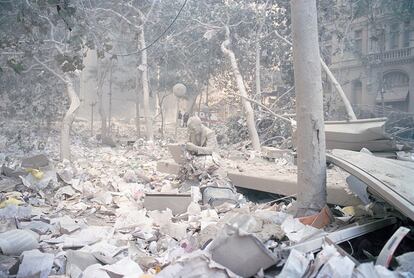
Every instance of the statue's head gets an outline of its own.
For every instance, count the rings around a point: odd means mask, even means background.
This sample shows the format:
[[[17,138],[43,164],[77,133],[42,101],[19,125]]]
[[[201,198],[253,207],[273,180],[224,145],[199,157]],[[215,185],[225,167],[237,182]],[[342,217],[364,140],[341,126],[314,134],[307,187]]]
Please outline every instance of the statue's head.
[[[189,118],[187,123],[188,131],[191,134],[198,134],[202,132],[202,122],[200,118],[196,116],[193,116]]]

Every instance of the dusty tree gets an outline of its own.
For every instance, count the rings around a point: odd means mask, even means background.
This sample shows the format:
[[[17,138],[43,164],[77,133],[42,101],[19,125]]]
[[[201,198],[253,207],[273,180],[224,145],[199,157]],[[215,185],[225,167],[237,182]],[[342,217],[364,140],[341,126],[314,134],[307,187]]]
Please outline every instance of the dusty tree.
[[[294,78],[295,82],[296,98],[297,128],[298,182],[299,188],[297,196],[298,198],[298,207],[297,216],[303,216],[318,213],[326,204],[326,172],[325,139],[323,112],[323,97],[317,23],[316,1],[312,0],[304,1],[292,0],[291,5],[293,44]]]
[[[244,98],[248,97],[246,89],[244,83],[243,78],[239,70],[236,59],[234,53],[231,48],[230,30],[228,26],[225,26],[226,34],[226,40],[222,43],[221,48],[224,54],[229,58],[234,76],[235,77],[238,89],[242,97],[242,101],[245,112],[247,124],[248,129],[251,142],[254,150],[260,151],[260,143],[259,138],[255,124],[254,116],[254,112],[250,103]]]

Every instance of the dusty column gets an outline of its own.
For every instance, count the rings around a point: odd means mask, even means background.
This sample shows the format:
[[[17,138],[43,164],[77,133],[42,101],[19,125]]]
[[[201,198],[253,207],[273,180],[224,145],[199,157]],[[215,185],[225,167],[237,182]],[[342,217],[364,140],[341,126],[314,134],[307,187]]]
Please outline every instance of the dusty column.
[[[292,31],[293,35],[293,54],[296,100],[297,126],[297,144],[298,184],[299,188],[297,196],[298,200],[298,207],[297,216],[302,216],[314,214],[320,211],[326,204],[326,168],[325,145],[325,138],[323,114],[323,94],[322,89],[320,57],[318,40],[316,0],[291,0]]]
[[[143,100],[144,112],[146,131],[146,137],[147,141],[153,141],[153,126],[152,117],[150,109],[149,83],[148,74],[147,54],[146,47],[144,29],[143,25],[139,34],[139,38],[142,51],[141,52],[141,60],[143,91]]]

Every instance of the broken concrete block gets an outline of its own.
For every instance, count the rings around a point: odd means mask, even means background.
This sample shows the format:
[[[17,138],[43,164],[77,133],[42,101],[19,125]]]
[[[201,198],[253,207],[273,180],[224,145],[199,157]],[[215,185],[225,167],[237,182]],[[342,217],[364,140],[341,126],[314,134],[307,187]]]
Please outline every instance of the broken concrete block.
[[[46,253],[42,253],[38,250],[32,250],[30,251],[26,251],[22,253],[22,262],[20,266],[17,274],[17,278],[22,278],[35,277],[44,278],[48,277],[53,265],[54,258],[53,254]]]
[[[172,211],[173,215],[181,214],[186,212],[188,207],[191,202],[191,194],[177,194],[155,193],[146,193],[144,200],[144,207],[148,210],[155,210],[162,211],[168,208]]]
[[[236,194],[231,188],[223,187],[217,187],[210,186],[202,188],[202,196],[203,204],[208,204],[212,206],[213,207],[219,206],[224,203],[228,202],[229,203],[236,204],[238,203]]]
[[[265,223],[262,228],[260,232],[253,234],[263,243],[267,241],[272,238],[275,238],[279,240],[280,242],[285,235],[284,231],[282,230],[280,225],[272,223]]]
[[[21,167],[26,168],[31,168],[38,169],[42,167],[45,167],[49,165],[49,160],[45,155],[41,154],[26,158],[22,160]]]
[[[16,275],[18,270],[19,262],[18,258],[8,256],[0,255],[0,277],[8,277],[12,275]]]
[[[0,234],[0,248],[3,254],[8,255],[19,255],[25,251],[39,248],[38,240],[39,236],[35,232],[28,230],[12,230]]]
[[[52,225],[49,224],[42,221],[32,221],[28,222],[20,222],[19,225],[21,229],[25,229],[33,231],[40,235],[44,235],[45,234],[50,230],[52,229]]]
[[[57,174],[60,179],[67,184],[71,184],[72,182],[73,175],[73,171],[69,168],[65,168],[65,169],[58,171]]]
[[[221,265],[226,267],[236,274],[245,277],[252,277],[262,269],[264,270],[277,263],[279,259],[263,246],[259,239],[250,234],[246,234],[240,235],[236,230],[235,233],[226,237],[216,238],[208,248],[211,253],[212,259]]]

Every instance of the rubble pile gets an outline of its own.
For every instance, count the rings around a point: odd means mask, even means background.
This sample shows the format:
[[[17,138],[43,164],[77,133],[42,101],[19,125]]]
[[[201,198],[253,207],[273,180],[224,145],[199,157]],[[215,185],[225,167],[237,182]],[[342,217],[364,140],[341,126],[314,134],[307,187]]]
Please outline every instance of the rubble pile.
[[[333,237],[346,225],[355,226],[362,219],[369,222],[375,209],[371,206],[353,207],[347,208],[330,206],[323,218],[332,224],[320,227],[314,221],[308,222],[292,217],[291,212],[294,203],[293,198],[276,200],[264,203],[253,203],[240,195],[231,201],[209,202],[197,184],[182,183],[175,175],[163,173],[156,170],[156,162],[169,156],[163,142],[148,143],[138,140],[132,145],[108,147],[93,139],[76,136],[72,148],[73,162],[57,160],[58,138],[51,136],[43,149],[36,149],[31,152],[7,152],[1,156],[0,200],[0,277],[186,277],[328,277],[382,277],[413,277],[409,252],[397,258],[399,267],[392,271],[383,266],[370,263],[358,264],[338,249],[337,244],[326,241],[324,237]],[[313,256],[314,249],[292,248],[310,240],[318,240],[316,247],[323,250]],[[384,224],[396,223],[383,214],[384,220],[372,220]],[[289,163],[283,159],[271,163],[281,166]],[[251,161],[264,161],[257,157],[249,157]],[[209,194],[216,197],[217,191],[212,190]],[[226,200],[221,194],[217,199]],[[233,163],[227,160],[224,164],[229,165]]]

